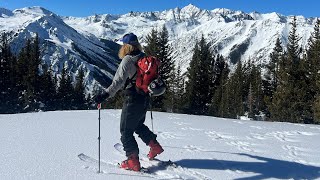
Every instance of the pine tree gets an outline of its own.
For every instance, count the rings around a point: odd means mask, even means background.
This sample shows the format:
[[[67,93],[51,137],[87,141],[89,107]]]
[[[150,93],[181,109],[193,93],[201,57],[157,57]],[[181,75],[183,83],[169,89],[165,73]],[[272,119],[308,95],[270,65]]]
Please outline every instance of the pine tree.
[[[72,81],[70,75],[67,74],[66,69],[67,68],[63,68],[61,76],[60,83],[57,94],[58,103],[59,105],[58,109],[63,110],[69,110],[74,109],[74,88],[72,85]]]
[[[224,59],[221,55],[218,55],[215,61],[215,64],[213,70],[213,95],[210,107],[209,114],[215,116],[224,117],[224,113],[226,108],[225,105],[224,101],[225,97],[224,96],[226,91],[225,90],[228,79],[229,73],[230,71],[227,64]]]
[[[41,84],[39,77],[40,77],[39,68],[41,64],[40,47],[40,43],[39,38],[37,33],[31,45],[31,59],[30,65],[31,63],[30,69],[29,75],[32,76],[31,83],[34,88],[35,94],[35,100],[37,100],[37,98],[39,95],[40,89],[39,85]]]
[[[319,104],[320,96],[320,73],[319,75],[320,69],[320,19],[317,19],[314,29],[313,33],[312,33],[308,43],[307,58],[307,64],[308,70],[310,74],[309,75],[308,92],[310,99],[308,100],[314,104],[312,104],[313,108],[313,119],[315,123],[320,123],[320,108]]]
[[[200,63],[200,59],[199,55],[200,55],[199,43],[198,41],[195,45],[193,52],[193,56],[189,66],[187,70],[188,72],[187,76],[188,80],[186,84],[186,98],[188,99],[186,105],[187,106],[183,108],[186,109],[187,113],[192,113],[194,112],[190,111],[196,103],[195,101],[200,98],[199,92],[197,92],[197,87],[201,86],[198,79],[200,79],[199,73],[200,69],[199,65]]]
[[[311,105],[308,101],[309,97],[308,91],[308,75],[306,65],[306,60],[301,58],[302,48],[299,47],[299,40],[301,39],[297,34],[297,27],[295,16],[292,25],[292,30],[288,38],[289,43],[287,48],[288,50],[288,54],[287,58],[291,64],[289,72],[289,80],[292,84],[288,87],[292,87],[292,91],[290,100],[291,104],[290,111],[292,111],[291,115],[294,116],[290,118],[294,122],[302,122],[309,123],[312,118]]]
[[[18,67],[17,71],[18,75],[18,80],[17,84],[20,93],[19,97],[21,100],[22,111],[25,112],[37,110],[39,108],[39,104],[38,100],[40,88],[39,89],[40,82],[39,67],[41,63],[40,54],[39,39],[37,34],[33,40],[28,39],[24,48],[20,52],[18,58]]]
[[[41,109],[46,111],[55,110],[55,102],[57,97],[57,93],[56,91],[57,89],[55,81],[52,74],[52,70],[50,69],[45,65],[44,65],[42,69],[43,69],[43,74],[39,77],[40,81],[39,88],[40,88],[39,92],[39,96],[38,98],[41,103],[40,109],[41,107]]]
[[[265,80],[264,91],[265,95],[270,98],[270,102],[277,87],[278,79],[277,75],[278,75],[279,68],[279,64],[283,55],[283,49],[282,47],[280,38],[277,38],[275,46],[273,49],[273,51],[270,55],[270,59],[269,63],[266,67],[267,72],[266,72],[265,76],[266,82]]]
[[[211,94],[210,89],[212,86],[212,77],[213,75],[209,73],[212,72],[212,67],[214,59],[212,54],[210,50],[210,45],[206,43],[203,35],[200,41],[201,42],[197,42],[194,49],[194,53],[188,69],[188,79],[187,86],[186,91],[187,89],[186,97],[188,102],[187,103],[188,113],[197,114],[208,114],[208,106],[211,102]]]
[[[249,89],[248,93],[248,97],[247,101],[249,116],[252,118],[256,119],[257,116],[260,115],[261,112],[265,111],[266,107],[264,100],[264,95],[262,86],[263,84],[262,82],[261,67],[257,67],[256,65],[252,64],[251,64],[247,87]]]
[[[313,109],[314,119],[313,123],[318,124],[320,124],[320,96],[317,96],[315,99],[314,103],[313,104]]]
[[[167,29],[164,25],[158,36],[158,47],[160,51],[159,50],[158,55],[157,57],[161,60],[161,64],[159,68],[159,74],[166,84],[167,85],[167,89],[164,95],[156,97],[154,100],[155,106],[164,110],[170,109],[171,112],[172,110],[173,103],[172,103],[174,87],[173,87],[175,75],[175,68],[174,61],[171,57],[171,48],[169,45],[169,37]]]
[[[232,118],[236,118],[242,115],[244,115],[244,105],[243,103],[246,96],[244,93],[245,88],[244,83],[245,79],[244,68],[241,61],[238,62],[238,63],[235,71],[230,78],[227,88],[228,88],[227,93],[228,91],[227,100],[228,104],[227,105],[229,109],[227,112],[227,116],[226,117]]]
[[[29,76],[30,69],[31,47],[31,41],[32,40],[28,39],[25,45],[21,50],[18,56],[18,83],[17,83],[19,90],[19,95],[21,110],[22,112],[26,112],[31,111],[32,107],[33,91],[34,90],[31,84]]]
[[[297,34],[297,30],[296,17],[294,17],[292,24],[291,22],[292,27],[288,39],[287,52],[284,57],[280,64],[280,68],[278,76],[279,80],[276,92],[274,94],[271,106],[269,107],[271,114],[271,118],[278,121],[303,122],[310,118],[310,111],[308,110],[308,106],[306,94],[307,90],[307,75],[305,61],[300,58],[301,50],[298,43],[300,39]]]
[[[152,29],[150,33],[146,37],[146,44],[148,45],[144,46],[144,52],[145,52],[147,56],[153,56],[158,57],[160,51],[159,44],[158,31],[156,29]]]
[[[0,45],[0,103],[1,101],[0,108],[0,113],[13,113],[17,111],[18,110],[16,106],[18,100],[17,96],[18,97],[16,85],[16,75],[15,71],[16,65],[16,59],[12,53],[9,45],[8,38],[6,33],[1,34]]]
[[[80,69],[76,78],[75,92],[74,95],[74,103],[78,110],[79,109],[84,109],[88,108],[86,106],[85,92],[84,79],[84,73],[83,69]]]
[[[176,70],[176,74],[173,83],[173,90],[172,105],[171,110],[172,108],[173,112],[182,112],[182,107],[184,103],[185,88],[185,84],[184,75],[183,75],[181,70],[181,66],[178,66]]]

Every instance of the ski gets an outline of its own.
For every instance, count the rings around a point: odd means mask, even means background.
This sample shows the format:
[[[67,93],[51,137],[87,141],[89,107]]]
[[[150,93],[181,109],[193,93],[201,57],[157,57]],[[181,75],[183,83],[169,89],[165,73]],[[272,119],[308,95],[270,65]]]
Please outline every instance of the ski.
[[[138,174],[153,178],[156,178],[153,176],[155,175],[151,173],[148,168],[146,168],[142,167],[140,171],[135,171],[127,170],[120,168],[120,164],[118,163],[115,164],[115,163],[101,161],[101,165],[103,166],[107,166],[107,167],[111,168],[110,171],[107,171],[103,170],[102,173],[105,174],[118,174],[120,173],[112,172],[111,171],[111,169],[121,169],[122,170],[128,172],[128,173],[121,173],[121,175],[132,175],[130,174],[129,173],[138,173]],[[78,158],[83,161],[87,163],[98,165],[99,161],[98,160],[87,155],[83,153],[82,153],[78,155]],[[87,166],[86,168],[88,168]]]
[[[141,158],[140,156],[140,160],[142,161],[149,162],[157,162],[157,166],[166,167],[168,166],[176,168],[178,167],[178,165],[170,160],[166,161],[155,158],[151,160],[147,158]],[[121,155],[125,156],[125,151],[123,149],[123,145],[119,143],[116,143],[114,146],[114,147]]]
[[[151,165],[146,168],[142,168],[142,170],[137,172],[137,171],[126,170],[119,167],[119,163],[115,162],[109,162],[102,160],[101,163],[101,174],[108,175],[119,175],[133,177],[140,177],[156,179],[198,179],[211,180],[211,178],[197,172],[188,169],[178,165],[176,169],[172,165],[164,166],[158,165],[158,159],[150,161],[149,162],[148,158],[143,158],[142,163]],[[95,158],[89,156],[83,153],[78,155],[78,158],[86,164],[83,168],[89,170],[93,170],[94,174],[98,172],[98,164],[99,160]],[[111,178],[106,178],[109,179]]]

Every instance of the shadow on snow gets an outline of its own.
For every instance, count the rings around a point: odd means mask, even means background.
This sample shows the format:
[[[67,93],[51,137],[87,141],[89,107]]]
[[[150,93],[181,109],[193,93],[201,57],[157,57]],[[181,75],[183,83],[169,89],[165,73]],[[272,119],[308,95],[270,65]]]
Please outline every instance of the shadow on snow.
[[[238,155],[245,156],[264,162],[249,162],[231,161],[219,160],[211,159],[213,160],[201,159],[183,159],[175,162],[185,168],[203,169],[222,170],[239,170],[239,171],[256,173],[259,174],[253,177],[238,178],[238,180],[255,179],[277,178],[278,179],[315,179],[320,177],[320,167],[308,165],[301,164],[299,163],[269,158],[253,155],[242,153],[231,153]]]

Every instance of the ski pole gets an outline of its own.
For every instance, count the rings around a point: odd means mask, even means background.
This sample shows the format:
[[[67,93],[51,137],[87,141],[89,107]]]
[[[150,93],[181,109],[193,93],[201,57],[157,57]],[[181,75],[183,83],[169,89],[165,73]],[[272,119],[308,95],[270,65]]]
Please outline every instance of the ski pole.
[[[99,118],[98,116],[99,124],[99,134],[98,138],[99,144],[99,169],[98,173],[102,172],[100,170],[100,142],[101,138],[100,133],[100,120],[101,120],[100,116],[101,118],[100,114],[101,104],[100,102],[97,106],[99,113]]]
[[[150,109],[151,119],[152,131],[154,134],[154,129],[153,120],[152,107],[152,97],[150,93]]]
[[[151,118],[152,130],[153,134],[154,132],[154,128],[153,121],[152,108],[151,110]]]

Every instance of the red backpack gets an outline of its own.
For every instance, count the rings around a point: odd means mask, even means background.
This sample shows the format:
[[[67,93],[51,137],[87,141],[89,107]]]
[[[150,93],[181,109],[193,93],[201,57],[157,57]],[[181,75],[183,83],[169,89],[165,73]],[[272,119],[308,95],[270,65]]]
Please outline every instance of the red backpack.
[[[158,70],[160,65],[160,61],[158,58],[151,56],[146,56],[144,57],[143,57],[137,61],[137,70],[136,83],[136,87],[142,90],[146,93],[149,93],[149,91],[148,87],[150,83],[159,77],[159,73]]]
[[[130,79],[127,80],[124,88],[125,90],[128,84],[129,83],[133,84],[136,88],[143,92],[152,96],[159,96],[163,94],[166,90],[166,85],[159,75],[159,71],[160,61],[158,58],[151,56],[147,56],[140,58],[137,62],[137,71],[134,76]],[[133,78],[136,77],[136,79],[134,83]]]

